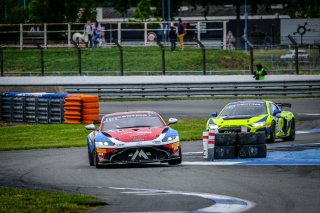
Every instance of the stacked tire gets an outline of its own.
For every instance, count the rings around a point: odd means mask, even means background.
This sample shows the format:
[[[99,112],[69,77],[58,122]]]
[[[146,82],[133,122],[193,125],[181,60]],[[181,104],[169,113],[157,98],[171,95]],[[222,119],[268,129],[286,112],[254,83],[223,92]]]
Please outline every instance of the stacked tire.
[[[74,124],[84,123],[89,124],[100,119],[99,112],[99,97],[97,96],[92,96],[83,94],[80,94],[76,95],[68,96],[65,100],[64,109],[65,107],[64,119],[65,117],[65,123]]]
[[[266,137],[264,132],[257,132],[255,133],[240,133],[238,134],[239,140],[239,157],[242,158],[265,158],[267,154],[266,141]]]
[[[237,136],[237,133],[230,133],[226,134],[222,133],[216,133],[215,137],[214,158],[217,159],[225,159],[238,158]]]
[[[97,96],[82,95],[81,97],[82,99],[82,123],[90,124],[100,119],[99,112],[99,97]]]
[[[80,124],[81,122],[81,115],[82,103],[82,99],[79,97],[75,96],[71,96],[66,98],[65,97],[64,110],[64,115],[65,123],[72,124]]]
[[[258,132],[254,133],[217,133],[215,136],[215,142],[214,159],[221,159],[244,158],[265,158],[267,154],[266,141],[266,137],[264,132]]]

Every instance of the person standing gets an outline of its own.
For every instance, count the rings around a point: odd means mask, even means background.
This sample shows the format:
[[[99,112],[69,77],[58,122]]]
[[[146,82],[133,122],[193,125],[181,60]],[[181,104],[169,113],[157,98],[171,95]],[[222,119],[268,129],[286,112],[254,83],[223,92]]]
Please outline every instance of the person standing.
[[[261,64],[257,64],[256,67],[256,71],[254,73],[254,78],[257,80],[264,80],[264,76],[267,75],[267,71],[263,68]]]
[[[93,31],[93,27],[90,21],[87,21],[87,22],[84,27],[84,36],[87,49],[89,46],[91,49],[92,45],[92,39]]]
[[[175,51],[176,45],[176,37],[177,39],[176,29],[172,26],[171,26],[168,37],[169,37],[171,44],[171,51]]]
[[[184,50],[184,26],[180,17],[178,20],[178,36],[180,44],[180,50]]]
[[[100,23],[99,24],[96,20],[95,23],[95,24],[93,32],[93,47],[95,48],[99,47],[99,44],[101,39],[100,35],[101,37],[101,31],[102,29]]]

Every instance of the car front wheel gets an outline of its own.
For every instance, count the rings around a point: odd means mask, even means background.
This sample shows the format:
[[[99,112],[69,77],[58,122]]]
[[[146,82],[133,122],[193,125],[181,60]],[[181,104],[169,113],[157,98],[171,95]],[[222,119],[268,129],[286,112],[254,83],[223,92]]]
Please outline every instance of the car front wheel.
[[[273,122],[270,128],[270,137],[271,138],[267,139],[267,143],[274,143],[275,142],[276,134],[275,130],[275,126],[274,122]]]
[[[91,151],[90,152],[89,143],[88,146],[88,158],[89,164],[90,166],[94,166],[94,158]]]

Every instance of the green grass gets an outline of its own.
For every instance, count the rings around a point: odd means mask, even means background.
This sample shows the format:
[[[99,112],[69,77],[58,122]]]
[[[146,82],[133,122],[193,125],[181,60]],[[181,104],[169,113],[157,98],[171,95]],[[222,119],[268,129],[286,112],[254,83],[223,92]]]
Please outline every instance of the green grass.
[[[81,147],[86,146],[86,137],[90,132],[86,130],[84,124],[5,124],[3,122],[0,126],[0,150],[4,151],[9,150],[26,150],[31,149],[54,148]],[[180,119],[178,123],[171,126],[179,132],[181,141],[201,140],[202,136],[202,132],[205,128],[207,118],[201,118],[197,119]]]
[[[162,66],[161,48],[152,46],[154,47],[124,47],[123,50],[124,69],[125,75],[135,75],[135,71],[157,71],[156,74],[161,76]],[[97,71],[96,75],[120,75],[120,56],[119,49],[113,47],[111,48],[104,48],[90,49],[82,48],[82,71]],[[21,51],[17,49],[4,49],[4,70],[6,74],[13,73],[17,73],[21,75],[25,72],[35,72],[40,74],[40,51],[36,49],[25,49]],[[72,71],[70,74],[78,75],[78,65],[77,50],[74,48],[52,48],[44,50],[44,70],[46,75],[50,75],[50,72],[59,71],[57,72]],[[249,65],[249,55],[241,51],[225,51],[214,49],[206,49],[207,64],[206,65],[208,70],[218,70],[247,69]],[[199,71],[200,74],[202,70],[202,54],[200,48],[189,47],[182,51],[171,52],[169,48],[166,48],[165,61],[167,71]]]
[[[52,213],[56,212],[65,213],[78,212],[76,213],[87,212],[95,209],[98,207],[94,207],[84,204],[88,203],[101,201],[99,199],[91,196],[87,196],[74,194],[69,194],[49,192],[37,190],[14,188],[0,187],[0,212],[13,213],[27,213],[31,212],[36,213],[40,213],[45,212]]]

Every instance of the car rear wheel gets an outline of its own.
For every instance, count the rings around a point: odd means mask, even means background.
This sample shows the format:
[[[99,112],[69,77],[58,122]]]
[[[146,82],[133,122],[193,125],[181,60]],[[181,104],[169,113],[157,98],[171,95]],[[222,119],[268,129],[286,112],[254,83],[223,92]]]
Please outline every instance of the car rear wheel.
[[[295,122],[296,121],[292,120],[290,128],[290,135],[288,137],[284,137],[283,140],[284,141],[294,141],[295,139]]]
[[[177,165],[182,163],[182,155],[181,146],[179,149],[179,159],[175,159],[168,161],[168,164],[171,165]]]

